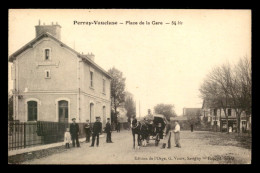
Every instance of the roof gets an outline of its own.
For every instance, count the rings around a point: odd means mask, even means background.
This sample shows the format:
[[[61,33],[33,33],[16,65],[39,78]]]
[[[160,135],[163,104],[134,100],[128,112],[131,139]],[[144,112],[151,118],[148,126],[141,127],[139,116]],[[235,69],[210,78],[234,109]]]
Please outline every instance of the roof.
[[[184,111],[184,116],[188,114],[192,114],[190,113],[195,114],[200,113],[202,110],[202,108],[184,108],[185,112]]]
[[[157,117],[164,118],[164,115],[160,114],[149,114],[151,115],[147,115],[143,117],[143,119],[146,118],[148,120],[154,120],[154,117]]]
[[[175,121],[176,120],[180,121],[187,120],[187,117],[183,116],[176,116],[178,117],[173,117],[171,120]]]
[[[164,118],[164,115],[160,114],[156,114],[152,115],[155,117],[159,117]]]
[[[17,57],[18,56],[26,50],[33,47],[34,44],[43,38],[46,37],[50,38],[59,43],[61,47],[67,48],[68,49],[77,55],[77,57],[82,58],[83,61],[88,63],[94,66],[95,67],[107,76],[107,77],[112,78],[112,76],[102,68],[89,58],[85,55],[83,55],[71,48],[49,33],[48,32],[44,32],[46,33],[43,33],[29,42],[30,43],[25,44],[22,48],[19,49],[11,55],[9,56],[8,61],[13,62]]]

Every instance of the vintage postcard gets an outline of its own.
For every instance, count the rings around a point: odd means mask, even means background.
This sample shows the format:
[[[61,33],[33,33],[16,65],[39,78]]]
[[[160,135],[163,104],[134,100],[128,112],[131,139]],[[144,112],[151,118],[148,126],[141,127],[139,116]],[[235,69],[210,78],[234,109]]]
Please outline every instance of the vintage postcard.
[[[251,10],[175,9],[9,9],[8,54],[8,164],[40,164],[153,164],[251,164],[252,123],[251,116],[252,93],[251,64]]]

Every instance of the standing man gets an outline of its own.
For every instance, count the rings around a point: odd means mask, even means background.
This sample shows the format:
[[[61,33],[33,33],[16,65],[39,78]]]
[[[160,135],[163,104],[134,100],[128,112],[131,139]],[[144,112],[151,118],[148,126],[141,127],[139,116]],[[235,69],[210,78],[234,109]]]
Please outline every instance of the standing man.
[[[70,125],[70,131],[72,139],[72,146],[75,147],[75,141],[76,139],[76,143],[77,147],[80,147],[79,140],[78,141],[79,130],[79,126],[76,122],[76,118],[72,118],[73,123],[71,124]]]
[[[90,142],[90,135],[91,133],[89,120],[86,120],[86,124],[84,126],[85,131],[86,135],[86,143]]]
[[[121,122],[117,121],[117,132],[121,133],[120,132],[120,123]]]
[[[175,139],[175,143],[177,145],[174,147],[178,147],[181,148],[180,141],[180,126],[178,122],[179,121],[175,121],[175,128],[173,132],[174,132]]]
[[[96,146],[98,147],[99,145],[99,135],[101,134],[102,128],[102,123],[100,121],[100,117],[96,117],[96,121],[93,126],[92,142],[92,143],[90,147],[94,147],[95,141],[96,136],[97,138]]]
[[[111,139],[111,136],[112,130],[110,122],[110,118],[107,118],[107,123],[106,124],[105,131],[107,134],[106,142],[109,143],[113,143]]]
[[[193,132],[193,124],[191,124],[190,128],[191,126],[191,132]]]

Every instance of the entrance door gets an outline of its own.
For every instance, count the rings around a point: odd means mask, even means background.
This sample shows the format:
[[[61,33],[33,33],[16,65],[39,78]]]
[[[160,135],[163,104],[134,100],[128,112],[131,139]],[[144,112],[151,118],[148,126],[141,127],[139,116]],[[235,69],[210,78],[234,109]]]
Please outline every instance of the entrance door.
[[[242,132],[245,133],[246,131],[246,121],[242,121]]]
[[[103,106],[103,125],[107,124],[106,123],[106,108],[107,107]]]
[[[66,123],[67,125],[68,121],[68,102],[64,100],[58,102],[59,106],[59,122],[64,123]]]
[[[27,101],[28,111],[28,121],[37,121],[37,102],[35,101],[29,101],[28,103]]]
[[[94,120],[94,104],[92,103],[90,103],[90,123],[93,123],[94,122],[93,118]]]
[[[217,131],[217,121],[214,121],[214,125],[213,128],[214,126],[214,131]]]

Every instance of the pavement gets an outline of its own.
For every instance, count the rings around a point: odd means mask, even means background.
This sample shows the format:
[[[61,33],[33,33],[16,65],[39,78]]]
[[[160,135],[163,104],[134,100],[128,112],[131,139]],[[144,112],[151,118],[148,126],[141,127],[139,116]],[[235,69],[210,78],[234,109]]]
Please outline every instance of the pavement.
[[[20,154],[29,153],[42,150],[48,149],[56,147],[63,146],[64,144],[64,142],[57,142],[59,143],[54,143],[50,144],[42,145],[31,147],[21,149],[13,150],[8,151],[8,156],[12,156]],[[79,142],[85,142],[86,138],[85,137],[83,138],[79,138]],[[104,136],[104,134],[100,135],[100,138],[103,138]],[[93,137],[89,138],[92,139],[92,138]]]
[[[181,134],[181,142],[182,148],[178,148],[174,147],[174,140],[172,136],[172,149],[161,149],[161,141],[158,147],[154,146],[154,141],[152,141],[145,147],[137,148],[133,149],[133,140],[131,131],[121,131],[120,133],[114,132],[112,134],[112,139],[113,143],[106,143],[105,138],[100,138],[100,143],[99,147],[89,147],[90,143],[83,142],[80,148],[75,148],[67,149],[60,153],[53,154],[42,158],[37,158],[20,163],[23,164],[53,164],[57,165],[64,164],[251,164],[251,149],[238,146],[236,141],[228,141],[225,143],[216,143],[216,139],[221,140],[221,138],[224,134],[213,132],[202,132],[194,131],[196,132],[182,131]]]

